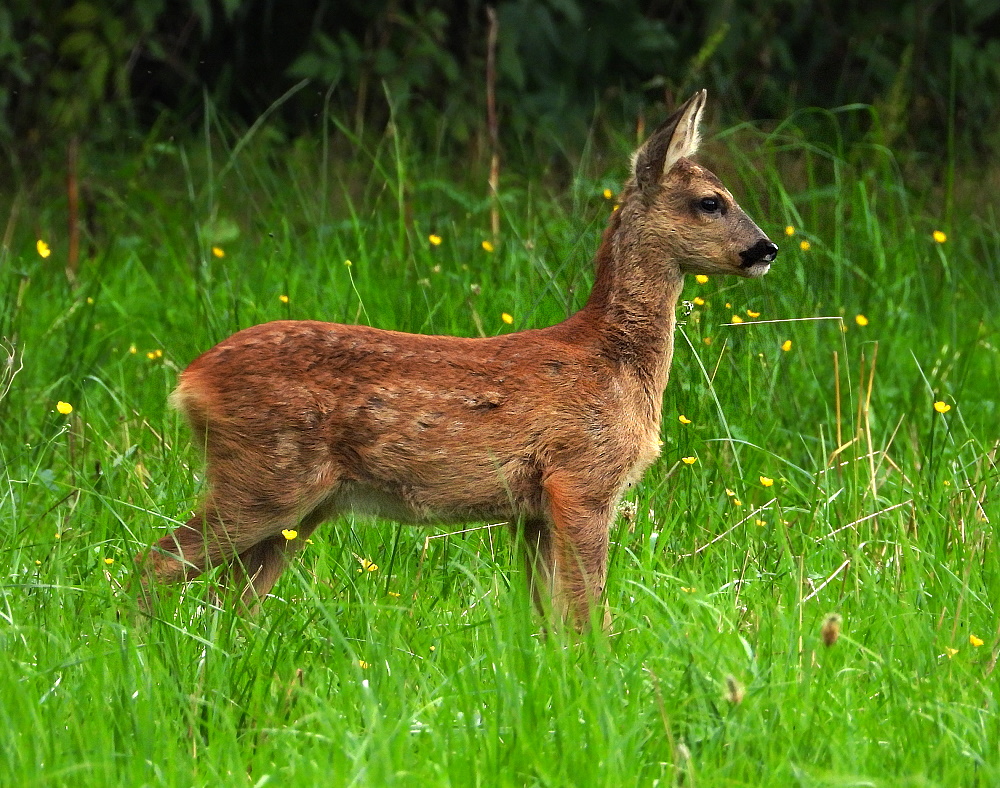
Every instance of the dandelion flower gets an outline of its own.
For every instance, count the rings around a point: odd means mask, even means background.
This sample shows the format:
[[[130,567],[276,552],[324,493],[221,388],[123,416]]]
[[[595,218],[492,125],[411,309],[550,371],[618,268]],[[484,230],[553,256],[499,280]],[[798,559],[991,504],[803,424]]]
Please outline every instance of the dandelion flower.
[[[696,463],[697,458],[693,456],[688,456],[690,457],[685,457],[681,458],[682,462],[688,465],[692,465]]]
[[[504,312],[501,316],[502,321],[510,326],[514,321],[513,316],[508,313]]]
[[[70,403],[62,401],[58,401],[56,407],[58,412],[63,415],[68,415],[73,412],[73,407]]]
[[[869,324],[869,320],[864,314],[859,314],[855,317],[855,321],[858,326],[864,327]]]
[[[51,255],[51,251],[47,243],[40,239],[36,243],[36,248],[37,252],[43,259],[47,258]]]
[[[295,540],[298,536],[297,531],[293,529],[283,529],[281,532],[282,536],[288,541]]]
[[[769,487],[773,486],[774,482],[773,478],[767,477],[762,474],[759,478],[761,484],[765,487]]]
[[[680,424],[681,423],[685,425],[692,423],[692,420],[691,420],[684,415],[682,413],[679,417]]]
[[[429,243],[434,246],[439,246],[442,242],[442,237],[436,234],[430,234],[428,238]]]
[[[731,321],[732,323],[736,324],[743,323],[744,321],[742,317],[738,315],[733,315]]]
[[[984,645],[984,641],[975,635],[970,633],[969,639],[969,643],[974,647],[978,648]]]
[[[225,255],[225,251],[221,247],[217,246],[212,246],[211,251],[213,255],[217,258],[223,258]]]
[[[760,316],[761,312],[756,312],[749,309],[746,310],[748,316],[752,318],[756,318]]]
[[[943,401],[936,401],[933,406],[935,411],[942,414],[946,413],[951,410],[951,405]]]
[[[699,296],[695,296],[692,301],[695,305],[699,306],[703,306],[706,303],[704,299]]]
[[[944,244],[947,240],[947,235],[943,232],[939,230],[935,230],[932,234],[932,237],[935,242],[939,244]]]
[[[695,276],[696,281],[700,284],[704,284],[709,281],[709,277],[703,274],[699,274]]]
[[[279,301],[284,304],[288,304],[289,302],[289,296],[285,294],[281,294],[278,298]]]
[[[949,647],[945,647],[945,652],[949,660],[959,653],[959,650],[954,648]]]
[[[488,240],[484,240],[481,245],[484,251],[491,253],[494,251],[494,245]]]
[[[792,340],[785,340],[781,346],[781,351],[787,352],[791,350],[792,344]]]
[[[794,235],[796,231],[793,225],[786,226],[784,231],[785,235],[790,237]]]
[[[612,190],[609,188],[605,188],[603,191],[603,197],[606,199],[610,200],[614,196]]]

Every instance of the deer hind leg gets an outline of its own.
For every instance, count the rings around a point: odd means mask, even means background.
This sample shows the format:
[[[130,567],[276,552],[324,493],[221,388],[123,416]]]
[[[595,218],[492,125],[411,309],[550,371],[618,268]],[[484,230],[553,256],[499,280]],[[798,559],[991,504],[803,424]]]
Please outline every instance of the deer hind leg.
[[[329,518],[331,512],[319,507],[300,521],[295,529],[296,533],[294,539],[288,539],[283,532],[268,537],[242,551],[232,563],[226,585],[239,592],[242,604],[251,609],[266,596],[277,581],[291,557],[297,552],[320,523]]]
[[[528,587],[536,611],[543,619],[552,612],[553,571],[554,567],[552,535],[549,523],[543,519],[527,519],[522,523],[520,531],[516,536],[520,538]]]
[[[156,542],[147,555],[140,556],[139,560],[161,584],[187,581],[220,564],[240,564],[231,577],[222,579],[223,584],[238,585],[242,596],[247,599],[265,595],[280,574],[288,548],[282,530],[296,528],[307,535],[323,518],[319,513],[321,503],[330,493],[330,484],[316,485],[305,493],[290,495],[289,490],[302,490],[290,481],[281,493],[282,484],[279,478],[268,484],[262,484],[249,495],[241,488],[226,483],[224,478],[217,477],[200,511],[185,524]]]
[[[592,613],[600,606],[606,584],[609,538],[609,533],[614,501],[596,498],[587,491],[584,484],[575,483],[554,473],[544,483],[551,546],[548,549],[550,559],[548,575],[551,579],[552,610],[559,617],[570,622],[580,631],[590,628]],[[610,623],[610,616],[606,608],[603,623],[606,628]]]
[[[200,510],[184,524],[157,541],[147,554],[140,555],[137,560],[149,570],[159,583],[176,583],[193,579],[215,565],[226,560],[239,550],[225,523],[222,515],[210,494]]]

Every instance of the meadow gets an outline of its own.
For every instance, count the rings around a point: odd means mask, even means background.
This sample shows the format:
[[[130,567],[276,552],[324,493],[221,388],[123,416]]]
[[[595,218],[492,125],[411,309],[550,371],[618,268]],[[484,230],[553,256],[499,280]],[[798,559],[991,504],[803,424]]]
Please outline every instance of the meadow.
[[[586,636],[540,635],[506,527],[493,523],[432,530],[345,518],[319,529],[254,619],[216,604],[211,579],[160,592],[149,612],[138,607],[133,556],[188,516],[199,496],[201,464],[186,427],[165,403],[179,372],[196,355],[239,328],[277,318],[316,318],[418,332],[486,335],[555,323],[583,304],[593,277],[592,255],[625,173],[632,140],[543,169],[504,170],[497,201],[490,200],[482,162],[410,150],[404,132],[362,142],[335,128],[330,136],[289,142],[261,127],[243,133],[210,121],[203,139],[149,138],[88,160],[93,215],[75,283],[65,278],[65,201],[58,172],[29,190],[1,195],[0,362],[0,783],[5,785],[662,786],[987,786],[1000,785],[1000,563],[997,448],[1000,437],[1000,222],[991,206],[964,202],[953,159],[928,160],[917,183],[884,147],[809,142],[793,120],[769,130],[712,128],[703,156],[782,251],[764,280],[687,282],[664,412],[661,458],[624,502],[614,529],[608,595],[614,625]]]

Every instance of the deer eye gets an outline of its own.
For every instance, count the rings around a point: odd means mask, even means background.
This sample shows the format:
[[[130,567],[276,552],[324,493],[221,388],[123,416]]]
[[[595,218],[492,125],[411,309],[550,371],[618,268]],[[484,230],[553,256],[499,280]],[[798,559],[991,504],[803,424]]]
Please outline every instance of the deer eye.
[[[717,213],[721,210],[722,204],[719,199],[711,197],[707,197],[700,200],[698,205],[701,210],[707,213]]]

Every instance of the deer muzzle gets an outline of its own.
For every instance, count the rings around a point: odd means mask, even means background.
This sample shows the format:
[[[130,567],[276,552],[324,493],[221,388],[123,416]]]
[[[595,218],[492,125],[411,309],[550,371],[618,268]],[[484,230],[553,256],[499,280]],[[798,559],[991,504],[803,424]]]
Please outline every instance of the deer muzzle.
[[[770,265],[776,257],[779,248],[767,238],[762,238],[753,245],[739,254],[742,260],[740,267],[746,269],[756,265]]]

